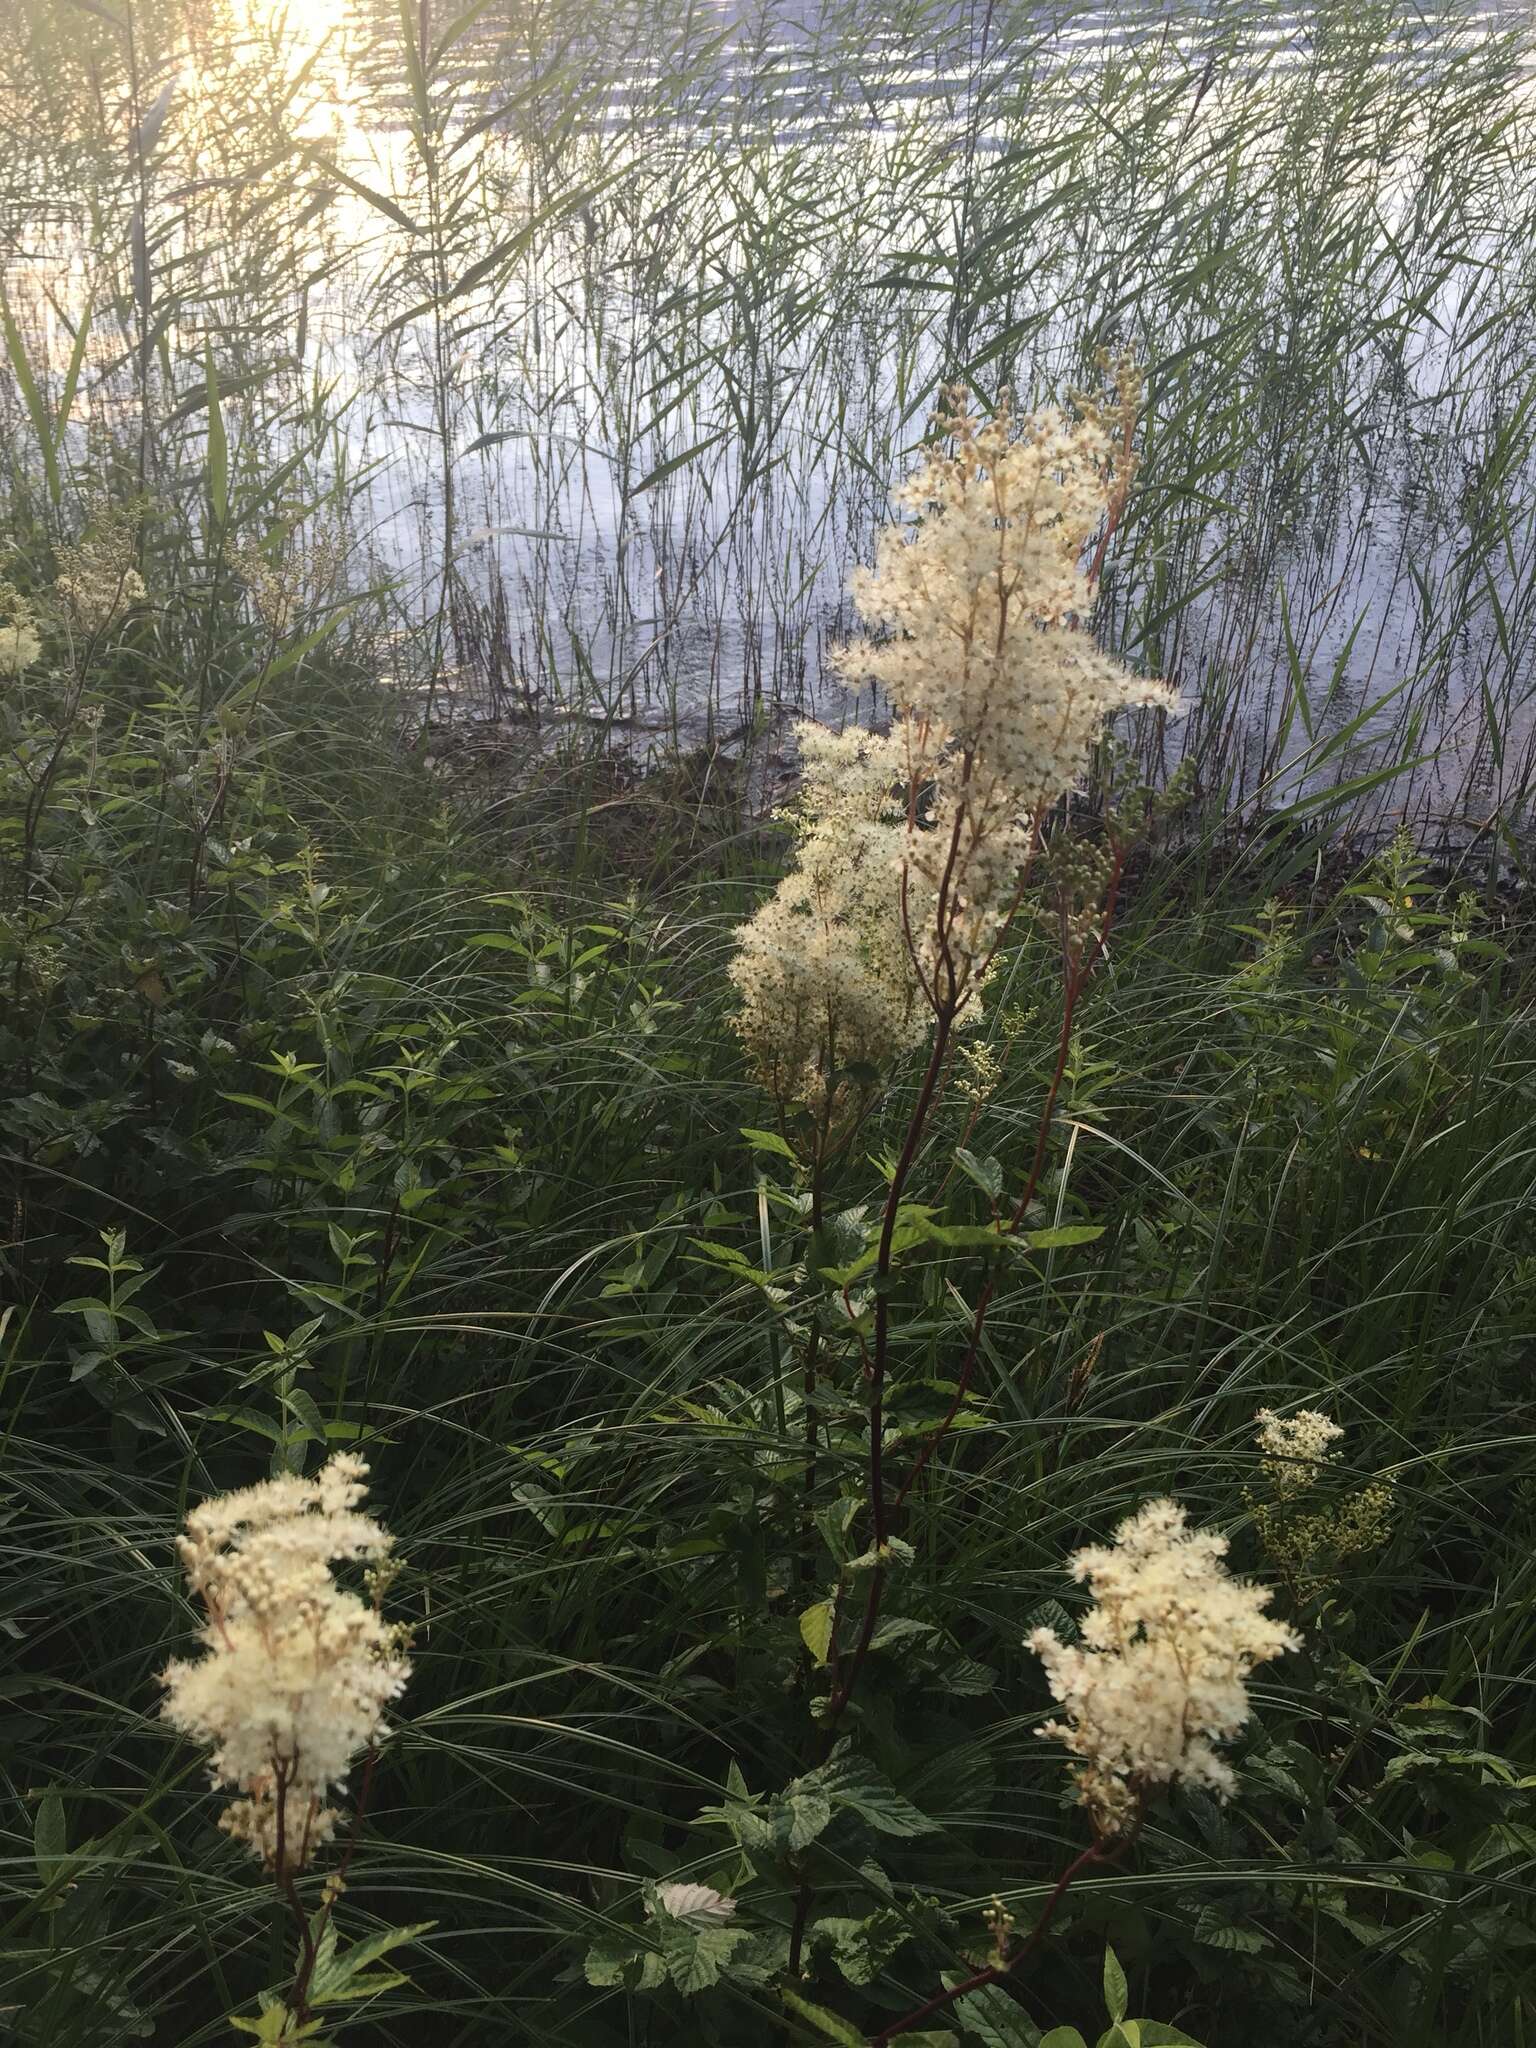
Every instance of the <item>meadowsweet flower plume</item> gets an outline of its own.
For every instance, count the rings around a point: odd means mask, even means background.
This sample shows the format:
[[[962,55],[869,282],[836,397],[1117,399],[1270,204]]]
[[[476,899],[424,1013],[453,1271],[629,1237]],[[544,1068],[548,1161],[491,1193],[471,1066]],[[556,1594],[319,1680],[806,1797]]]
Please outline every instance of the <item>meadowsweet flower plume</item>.
[[[0,676],[16,676],[37,662],[42,652],[42,642],[37,629],[35,612],[29,600],[11,583],[0,579]]]
[[[343,575],[344,551],[340,534],[322,527],[304,539],[293,533],[278,536],[263,546],[248,544],[231,550],[230,565],[244,583],[255,614],[277,639],[293,630],[305,616],[330,596]]]
[[[58,570],[54,591],[70,629],[89,639],[101,633],[146,596],[146,588],[135,564],[135,525],[129,511],[115,506],[100,510],[82,540],[57,550]]]
[[[1088,751],[1112,715],[1136,706],[1175,711],[1178,702],[1166,685],[1137,675],[1097,646],[1086,625],[1094,597],[1086,550],[1128,487],[1130,425],[1139,393],[1133,373],[1121,369],[1119,403],[1068,414],[1052,407],[1017,421],[1006,398],[990,418],[977,420],[960,392],[936,424],[947,437],[896,495],[907,518],[882,532],[873,569],[856,571],[851,590],[863,617],[886,637],[849,647],[841,663],[850,685],[875,679],[896,706],[910,800],[906,842],[907,916],[930,1001],[958,1006],[973,1000],[1015,902],[1041,815],[1081,777]]]
[[[899,872],[904,835],[904,753],[897,740],[856,730],[841,734],[804,722],[796,728],[802,767],[802,785],[784,814],[797,835],[794,864],[774,893],[739,932],[730,976],[743,1002],[735,1023],[760,1079],[782,1101],[795,1101],[819,1115],[834,1111],[852,1073],[875,1068],[895,1052],[921,1038],[925,1024],[900,921]]]
[[[1074,785],[1106,720],[1127,707],[1178,708],[1166,686],[1135,675],[1096,646],[1086,624],[1094,593],[1083,555],[1128,486],[1135,378],[1122,368],[1119,403],[1070,416],[1052,409],[1017,422],[1006,400],[988,420],[974,418],[961,392],[935,424],[947,438],[896,495],[906,517],[882,533],[874,568],[856,573],[851,590],[867,622],[885,636],[846,649],[840,665],[850,688],[871,677],[885,688],[896,714],[890,737],[798,727],[804,782],[792,815],[799,840],[792,872],[740,933],[732,976],[743,1002],[737,1025],[761,1079],[780,1098],[825,1114],[840,1071],[878,1066],[927,1034],[930,1012],[975,1020],[988,967],[1017,904],[1044,810]]]
[[[1345,1431],[1321,1411],[1305,1409],[1284,1417],[1265,1407],[1254,1415],[1258,1426],[1256,1439],[1263,1454],[1266,1474],[1276,1493],[1284,1498],[1306,1489],[1313,1482],[1321,1465],[1337,1460],[1338,1453],[1330,1447],[1343,1437]]]
[[[335,1831],[339,1817],[327,1795],[344,1784],[355,1754],[381,1737],[386,1705],[402,1692],[410,1670],[400,1633],[382,1619],[377,1607],[335,1583],[332,1562],[364,1562],[374,1566],[376,1594],[382,1591],[392,1539],[360,1506],[368,1467],[357,1457],[338,1453],[311,1479],[285,1475],[205,1502],[190,1514],[178,1547],[190,1588],[206,1610],[201,1659],[173,1662],[165,1672],[163,1714],[177,1729],[210,1747],[213,1785],[236,1792],[220,1823],[281,1879],[303,1867]]]
[[[1225,1799],[1236,1787],[1231,1767],[1216,1753],[1215,1743],[1236,1736],[1251,1712],[1246,1681],[1255,1666],[1301,1645],[1295,1632],[1265,1615],[1269,1590],[1231,1577],[1225,1566],[1226,1540],[1215,1533],[1189,1529],[1185,1509],[1167,1499],[1150,1502],[1118,1527],[1111,1546],[1085,1548],[1070,1560],[1074,1578],[1088,1583],[1094,1596],[1077,1645],[1065,1645],[1050,1628],[1037,1629],[1026,1642],[1042,1659],[1050,1687],[1064,1714],[1041,1731],[1062,1740],[1074,1757],[1078,1794],[1101,1838],[1124,1835],[1134,1828],[1149,1789],[1179,1783],[1200,1786]]]

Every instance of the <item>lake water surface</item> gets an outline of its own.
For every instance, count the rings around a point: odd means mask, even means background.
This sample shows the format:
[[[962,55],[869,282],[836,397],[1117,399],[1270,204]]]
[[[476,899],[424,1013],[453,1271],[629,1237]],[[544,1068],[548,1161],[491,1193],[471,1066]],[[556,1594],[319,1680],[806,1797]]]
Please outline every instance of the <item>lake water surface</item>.
[[[200,486],[210,361],[256,534],[336,532],[353,581],[390,580],[400,685],[501,719],[600,721],[635,738],[724,736],[788,710],[870,715],[824,676],[825,648],[854,626],[843,593],[947,378],[1051,398],[1088,376],[1093,345],[1130,348],[1149,375],[1141,489],[1105,583],[1105,631],[1128,655],[1175,679],[1193,711],[1182,732],[1141,735],[1162,758],[1191,745],[1209,783],[1295,793],[1420,759],[1377,791],[1380,814],[1478,822],[1528,779],[1533,668],[1536,121],[1522,8],[878,6],[492,5],[446,48],[453,10],[383,9],[341,0],[142,9],[132,52],[111,25],[80,15],[77,48],[11,53],[1,108],[13,145],[0,184],[7,294],[57,387],[87,305],[93,321],[71,429],[80,456],[139,462],[148,491],[191,506]],[[27,429],[13,388],[6,430],[19,448]]]

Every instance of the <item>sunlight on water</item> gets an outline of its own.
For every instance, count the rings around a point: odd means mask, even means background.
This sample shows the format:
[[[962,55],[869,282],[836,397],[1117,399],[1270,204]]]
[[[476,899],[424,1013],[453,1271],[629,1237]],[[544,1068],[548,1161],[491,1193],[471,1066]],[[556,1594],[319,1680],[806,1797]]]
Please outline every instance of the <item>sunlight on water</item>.
[[[392,577],[403,623],[451,641],[466,702],[560,703],[630,728],[715,729],[798,704],[839,715],[822,653],[849,624],[843,589],[927,420],[936,379],[955,372],[1049,396],[1080,378],[1088,338],[1130,341],[1148,362],[1155,401],[1142,507],[1108,585],[1121,644],[1202,702],[1239,690],[1250,722],[1239,778],[1296,755],[1271,718],[1293,659],[1305,661],[1321,720],[1344,723],[1405,677],[1461,787],[1485,784],[1484,693],[1529,694],[1530,664],[1510,624],[1530,543],[1528,469],[1500,453],[1499,392],[1518,387],[1531,330],[1512,156],[1470,142],[1486,94],[1508,111],[1531,78],[1516,56],[1481,70],[1488,11],[1431,24],[1388,9],[1237,10],[1019,9],[980,36],[942,5],[923,10],[924,40],[872,28],[857,0],[813,11],[655,8],[597,30],[587,8],[486,16],[415,86],[395,11],[344,0],[220,0],[167,17],[176,31],[146,59],[136,117],[150,135],[142,224],[134,184],[86,146],[39,171],[49,224],[11,239],[6,289],[56,386],[92,308],[73,433],[127,439],[147,402],[149,471],[168,492],[197,455],[210,346],[228,422],[248,463],[291,464],[346,523],[356,577]],[[1467,533],[1488,446],[1512,539],[1491,599]],[[134,130],[133,107],[103,104],[113,148]],[[1282,586],[1305,630],[1288,651],[1276,596]],[[1340,78],[1354,97],[1349,121],[1327,114]],[[1487,367],[1458,391],[1465,351]]]

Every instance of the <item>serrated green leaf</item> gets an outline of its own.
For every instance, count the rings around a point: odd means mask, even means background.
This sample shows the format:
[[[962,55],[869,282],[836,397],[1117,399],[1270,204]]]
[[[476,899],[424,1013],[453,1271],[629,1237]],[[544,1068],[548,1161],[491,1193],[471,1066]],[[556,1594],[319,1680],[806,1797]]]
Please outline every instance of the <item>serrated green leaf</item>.
[[[437,1924],[433,1921],[384,1930],[356,1943],[345,1951],[337,1952],[334,1919],[327,1919],[316,1943],[318,1960],[311,1981],[309,1999],[316,2006],[360,2001],[408,1981],[397,1969],[372,1969],[385,1955],[411,1942]]]
[[[964,1148],[957,1148],[954,1157],[961,1169],[991,1200],[996,1201],[1001,1196],[1003,1180],[1002,1167],[995,1157],[980,1158]]]
[[[959,2000],[955,2008],[956,2017],[963,2022],[967,2034],[974,2035],[983,2048],[1038,2048],[1040,2032],[1016,2002],[999,1985],[987,1985]]]
[[[839,1758],[826,1765],[819,1776],[834,1803],[852,1810],[881,1833],[907,1838],[938,1831],[938,1824],[897,1791],[883,1775],[862,1759]]]
[[[787,1793],[781,1804],[781,1818],[788,1817],[787,1844],[791,1850],[803,1849],[818,1837],[830,1823],[833,1811],[830,1799],[822,1791],[810,1789],[794,1789]]]
[[[639,1947],[634,1941],[617,1936],[604,1936],[593,1942],[584,1959],[584,1974],[587,1982],[596,1988],[654,1989],[666,1980],[666,1970],[662,1958],[653,1951]]]
[[[768,1131],[747,1127],[741,1127],[741,1136],[754,1151],[766,1152],[783,1157],[793,1163],[799,1163],[793,1149],[781,1135]]]
[[[911,1939],[912,1931],[901,1912],[882,1906],[863,1919],[833,1916],[820,1919],[811,1929],[812,1947],[828,1948],[839,1971],[850,1984],[861,1987],[877,1982],[899,1949]]]
[[[1213,1903],[1202,1907],[1196,1917],[1193,1930],[1196,1939],[1208,1946],[1256,1954],[1267,1946],[1267,1937],[1255,1928],[1234,1926],[1220,1906]]]
[[[655,1922],[668,1977],[677,1990],[690,1997],[716,1984],[734,1949],[748,1936],[745,1928],[702,1925],[687,1919],[661,1915]]]
[[[824,1667],[828,1661],[833,1632],[834,1610],[832,1601],[827,1599],[806,1608],[799,1617],[799,1630],[802,1640],[818,1668]]]
[[[1112,1948],[1106,1946],[1103,1967],[1103,1992],[1106,2010],[1111,2021],[1117,2024],[1124,2019],[1128,2008],[1128,1987],[1124,1972]]]

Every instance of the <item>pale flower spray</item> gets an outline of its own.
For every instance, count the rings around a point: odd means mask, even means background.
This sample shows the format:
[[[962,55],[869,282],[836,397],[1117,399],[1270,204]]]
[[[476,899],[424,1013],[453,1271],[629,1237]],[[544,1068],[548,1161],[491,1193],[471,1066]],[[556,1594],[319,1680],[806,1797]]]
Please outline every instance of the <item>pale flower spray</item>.
[[[1134,467],[1129,437],[1140,390],[1132,370],[1119,367],[1117,404],[1015,417],[1006,399],[989,419],[977,420],[958,391],[934,424],[944,437],[895,497],[904,517],[881,533],[874,568],[855,572],[851,595],[880,638],[851,644],[839,662],[850,689],[870,678],[882,686],[896,713],[889,738],[797,727],[805,778],[793,815],[799,835],[794,869],[739,936],[733,977],[744,1003],[737,1024],[761,1078],[781,1099],[821,1113],[840,1074],[885,1063],[938,1023],[945,1036],[963,1011],[974,1020],[984,980],[1018,903],[1047,809],[1079,782],[1090,748],[1113,715],[1133,707],[1177,711],[1175,694],[1100,650],[1087,628],[1098,561],[1084,562],[1092,537],[1119,513]]]
[[[11,583],[0,579],[0,678],[18,676],[41,658],[42,642],[37,627],[35,610],[29,600]]]
[[[1070,1560],[1074,1579],[1088,1582],[1094,1597],[1076,1646],[1065,1645],[1049,1627],[1034,1631],[1027,1643],[1040,1656],[1063,1717],[1041,1731],[1064,1742],[1074,1758],[1079,1797],[1102,1841],[1133,1832],[1150,1790],[1183,1782],[1226,1798],[1236,1788],[1233,1773],[1214,1746],[1237,1735],[1251,1713],[1246,1681],[1255,1666],[1301,1646],[1296,1633],[1265,1615],[1270,1590],[1232,1577],[1224,1564],[1227,1542],[1215,1533],[1188,1529],[1186,1510],[1165,1498],[1148,1503],[1116,1529],[1112,1545],[1082,1549]]]
[[[1255,1440],[1260,1452],[1260,1483],[1244,1492],[1260,1542],[1289,1587],[1293,1599],[1301,1604],[1329,1594],[1339,1584],[1346,1561],[1380,1548],[1392,1531],[1396,1493],[1391,1479],[1378,1476],[1359,1486],[1340,1485],[1344,1429],[1320,1410],[1301,1409],[1285,1417],[1265,1407],[1257,1411]]]
[[[287,1474],[206,1502],[191,1512],[178,1548],[190,1587],[205,1609],[202,1658],[169,1665],[162,1713],[177,1729],[210,1747],[213,1783],[236,1793],[220,1824],[285,1882],[335,1833],[339,1816],[328,1795],[344,1784],[355,1756],[381,1739],[387,1705],[402,1692],[410,1671],[399,1632],[383,1620],[376,1606],[336,1583],[329,1568],[334,1561],[372,1564],[375,1593],[381,1593],[393,1539],[360,1508],[367,1466],[357,1457],[338,1453],[310,1480]]]

